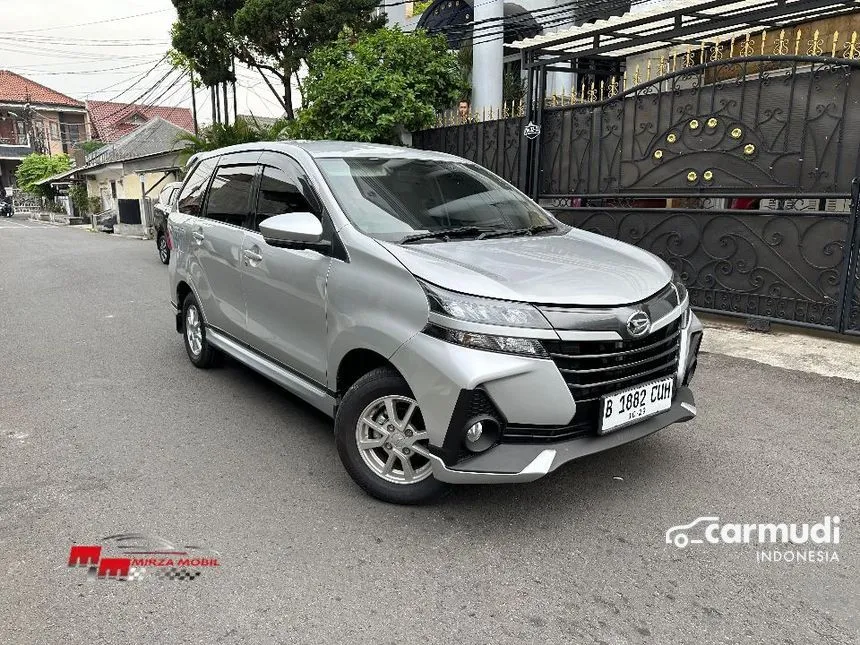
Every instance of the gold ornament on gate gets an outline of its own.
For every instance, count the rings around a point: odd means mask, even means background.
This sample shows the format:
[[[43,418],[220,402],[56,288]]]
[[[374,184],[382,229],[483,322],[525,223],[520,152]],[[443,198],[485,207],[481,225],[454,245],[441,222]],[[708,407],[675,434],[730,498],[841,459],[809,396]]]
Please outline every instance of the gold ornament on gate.
[[[711,181],[713,178],[713,171],[709,169],[710,170],[706,170],[703,174],[703,179],[706,181]]]
[[[698,177],[696,172],[692,170],[688,172],[687,177],[688,182],[694,182],[697,180],[697,176]]]
[[[700,124],[698,120],[694,119],[690,121],[689,126],[692,130],[698,129]]]
[[[716,118],[712,117],[710,118],[709,118],[707,122],[707,126],[710,128],[714,128],[718,125],[718,121]]]
[[[731,137],[735,139],[739,139],[742,137],[743,133],[742,129],[737,127],[731,130],[730,135]]]
[[[749,155],[751,155],[755,153],[756,148],[754,144],[750,143],[745,145],[743,151],[744,149],[744,154]]]
[[[677,135],[673,132],[667,135],[666,139],[669,144],[674,144],[677,140]]]
[[[657,149],[653,154],[654,159],[660,160],[663,156],[663,151],[659,149]]]

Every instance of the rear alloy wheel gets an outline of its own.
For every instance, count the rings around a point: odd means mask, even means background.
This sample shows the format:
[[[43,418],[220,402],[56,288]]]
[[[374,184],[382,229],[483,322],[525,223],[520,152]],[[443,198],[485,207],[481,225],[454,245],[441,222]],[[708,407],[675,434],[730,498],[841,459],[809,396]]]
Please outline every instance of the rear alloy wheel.
[[[170,250],[167,243],[167,238],[165,234],[160,233],[158,237],[157,244],[158,251],[161,262],[166,265],[169,263],[170,255]]]
[[[432,468],[429,458],[429,438],[420,409],[405,380],[393,370],[381,368],[369,373],[360,379],[347,391],[339,408],[335,422],[336,441],[340,457],[350,475],[365,491],[383,501],[404,504],[426,503],[440,497],[448,487],[432,477]]]
[[[206,330],[199,306],[192,292],[186,296],[183,305],[183,335],[185,347],[190,360],[196,367],[205,369],[214,365],[217,357],[217,350],[209,344],[206,338]]]

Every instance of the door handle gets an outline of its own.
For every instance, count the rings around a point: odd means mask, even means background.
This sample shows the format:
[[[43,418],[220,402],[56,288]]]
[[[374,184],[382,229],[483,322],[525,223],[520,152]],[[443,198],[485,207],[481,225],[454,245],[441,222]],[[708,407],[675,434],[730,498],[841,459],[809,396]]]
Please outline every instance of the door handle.
[[[198,244],[202,244],[202,243],[205,239],[205,237],[203,233],[199,231],[193,231],[191,236],[195,239]]]
[[[246,261],[251,262],[258,263],[263,260],[263,256],[260,254],[250,250],[244,250],[243,254],[246,259]]]

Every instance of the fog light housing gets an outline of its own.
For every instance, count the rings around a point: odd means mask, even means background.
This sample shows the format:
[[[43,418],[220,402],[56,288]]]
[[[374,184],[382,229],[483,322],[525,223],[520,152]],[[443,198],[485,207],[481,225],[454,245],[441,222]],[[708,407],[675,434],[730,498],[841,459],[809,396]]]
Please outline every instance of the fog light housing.
[[[691,334],[687,363],[683,383],[684,386],[688,386],[693,379],[697,366],[697,361],[703,335],[701,331]]]
[[[494,445],[500,438],[501,429],[498,421],[489,415],[480,415],[470,419],[465,425],[466,429],[464,436],[463,445],[468,451],[477,453],[485,451]]]
[[[467,429],[466,436],[467,441],[471,443],[477,442],[480,438],[483,432],[483,427],[482,422],[478,422],[473,425]]]

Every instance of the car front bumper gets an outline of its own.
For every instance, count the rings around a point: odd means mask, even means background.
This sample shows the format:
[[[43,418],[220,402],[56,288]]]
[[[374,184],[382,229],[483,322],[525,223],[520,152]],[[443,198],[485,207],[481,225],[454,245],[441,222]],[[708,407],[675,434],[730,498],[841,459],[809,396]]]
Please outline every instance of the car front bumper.
[[[673,424],[689,421],[697,415],[693,392],[687,386],[687,372],[695,369],[698,347],[693,337],[701,338],[702,326],[693,315],[690,323],[681,330],[675,395],[670,409],[633,425],[602,435],[592,433],[555,441],[509,442],[502,440],[483,452],[464,457],[462,449],[465,428],[474,414],[468,395],[479,392],[487,397],[505,426],[564,427],[572,423],[577,407],[571,391],[553,360],[484,351],[461,346],[419,333],[401,346],[390,359],[396,369],[405,375],[418,403],[429,435],[430,459],[436,480],[454,483],[492,483],[532,481],[543,476],[569,461],[640,439]]]
[[[442,482],[479,484],[486,483],[512,483],[533,481],[555,470],[567,462],[638,440],[673,424],[689,421],[696,416],[696,408],[692,391],[687,387],[681,387],[678,392],[671,408],[667,411],[636,424],[605,435],[582,437],[549,444],[500,444],[485,452],[452,467],[447,466],[442,458],[435,455],[430,456],[434,477]]]

